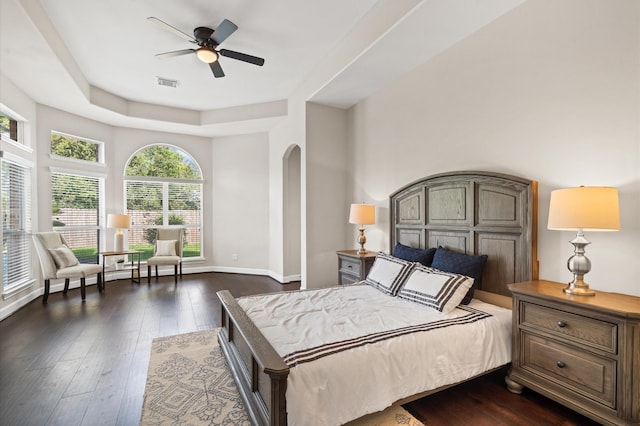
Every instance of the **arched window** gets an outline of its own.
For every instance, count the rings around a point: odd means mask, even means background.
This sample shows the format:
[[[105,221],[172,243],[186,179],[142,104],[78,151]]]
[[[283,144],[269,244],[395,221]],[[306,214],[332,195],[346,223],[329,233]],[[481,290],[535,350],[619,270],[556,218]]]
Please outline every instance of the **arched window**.
[[[132,218],[132,227],[129,231],[129,248],[142,251],[142,260],[152,256],[157,227],[186,227],[183,251],[183,257],[200,257],[202,253],[201,241],[202,205],[202,189],[203,183],[201,169],[193,158],[182,149],[169,145],[152,145],[141,149],[132,156],[127,165],[124,178],[126,211]]]

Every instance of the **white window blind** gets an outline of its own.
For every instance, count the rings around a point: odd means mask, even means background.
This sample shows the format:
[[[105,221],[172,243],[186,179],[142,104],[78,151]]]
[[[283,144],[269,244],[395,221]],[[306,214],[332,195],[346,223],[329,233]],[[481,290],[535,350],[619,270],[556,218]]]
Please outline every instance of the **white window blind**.
[[[31,252],[31,168],[2,158],[0,171],[3,236],[3,289],[7,290],[32,280]]]
[[[146,259],[152,255],[153,243],[155,239],[155,229],[161,226],[182,226],[186,228],[185,243],[183,250],[183,257],[201,257],[201,215],[202,183],[182,183],[154,181],[126,180],[125,186],[127,213],[132,216],[132,227],[129,231],[129,248],[143,251],[142,258]]]
[[[183,257],[200,256],[201,238],[200,232],[201,228],[201,211],[202,185],[198,183],[168,183],[168,216],[167,220],[170,225],[172,221],[181,222],[186,229],[184,237],[185,243],[183,249]]]
[[[102,178],[64,173],[53,172],[51,185],[52,191],[52,215],[53,229],[61,234],[81,263],[97,263],[100,244],[100,219],[101,215],[100,204],[100,188],[102,188]]]

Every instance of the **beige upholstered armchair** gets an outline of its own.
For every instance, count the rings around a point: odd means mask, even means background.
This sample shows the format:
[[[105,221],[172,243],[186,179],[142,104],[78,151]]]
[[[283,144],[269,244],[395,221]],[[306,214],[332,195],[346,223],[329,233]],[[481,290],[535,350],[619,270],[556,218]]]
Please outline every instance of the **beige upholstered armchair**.
[[[43,303],[47,303],[50,290],[50,279],[65,279],[64,295],[68,292],[69,286],[69,282],[71,278],[80,278],[81,292],[82,301],[86,299],[85,281],[86,277],[93,275],[97,275],[97,284],[99,292],[103,292],[102,271],[102,266],[97,264],[81,264],[70,249],[62,236],[57,232],[43,232],[36,233],[32,236],[40,264],[45,286],[43,298]]]
[[[151,277],[151,266],[155,266],[155,271],[156,279],[158,279],[158,265],[174,265],[174,276],[176,284],[178,279],[178,266],[180,278],[182,275],[182,259],[183,239],[185,228],[159,228],[157,231],[154,254],[153,256],[147,260],[147,273],[148,283],[150,283]]]

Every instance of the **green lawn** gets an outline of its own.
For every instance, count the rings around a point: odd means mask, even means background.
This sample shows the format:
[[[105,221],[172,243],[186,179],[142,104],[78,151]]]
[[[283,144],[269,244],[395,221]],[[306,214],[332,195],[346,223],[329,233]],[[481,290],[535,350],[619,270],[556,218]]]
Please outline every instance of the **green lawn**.
[[[95,263],[97,258],[97,250],[93,247],[77,247],[72,249],[74,255],[79,259],[81,263]],[[144,245],[130,246],[129,249],[139,251],[141,252],[141,260],[145,260],[152,257],[154,246],[146,244]],[[194,243],[192,244],[185,244],[183,247],[183,257],[195,257],[200,256],[200,244]]]

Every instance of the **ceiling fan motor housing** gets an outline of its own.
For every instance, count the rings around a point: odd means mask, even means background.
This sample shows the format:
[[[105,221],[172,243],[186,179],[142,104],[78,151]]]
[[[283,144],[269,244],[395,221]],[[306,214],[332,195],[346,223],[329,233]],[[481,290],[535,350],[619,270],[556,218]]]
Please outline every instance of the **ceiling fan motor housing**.
[[[200,45],[204,44],[209,41],[212,34],[213,34],[214,30],[211,29],[206,27],[198,27],[194,29],[194,37]],[[211,45],[215,45],[212,42]]]

